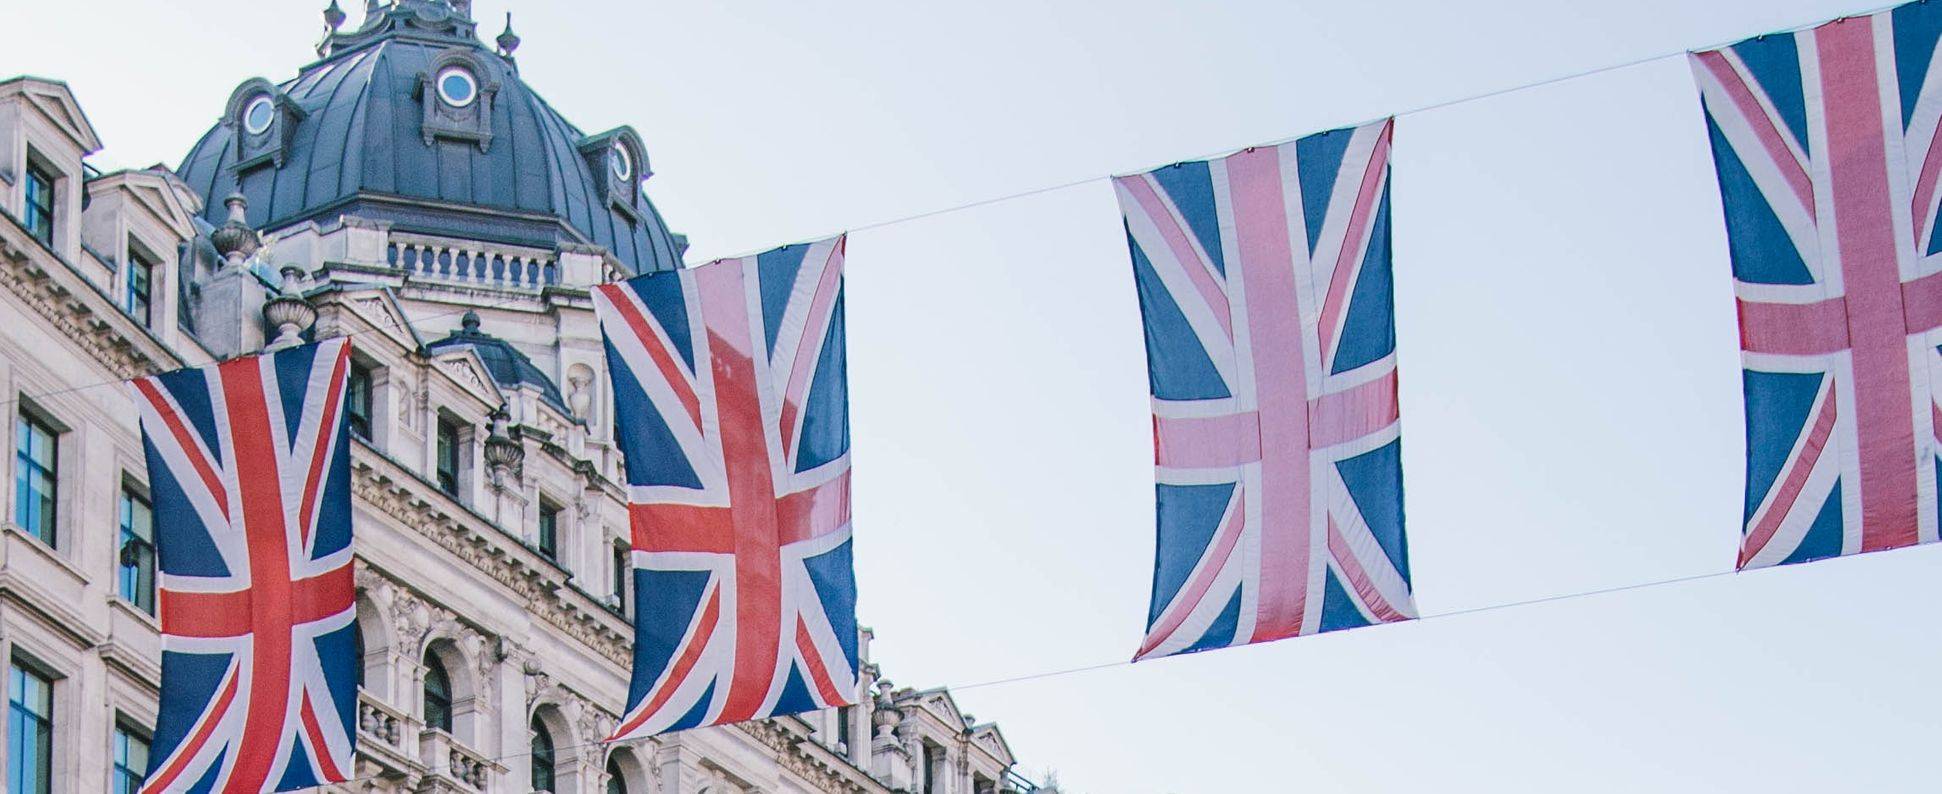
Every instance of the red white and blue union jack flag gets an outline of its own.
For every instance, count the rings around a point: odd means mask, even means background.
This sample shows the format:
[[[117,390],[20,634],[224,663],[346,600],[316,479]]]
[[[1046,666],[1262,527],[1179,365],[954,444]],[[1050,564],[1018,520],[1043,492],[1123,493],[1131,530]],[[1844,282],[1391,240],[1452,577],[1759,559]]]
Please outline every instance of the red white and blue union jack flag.
[[[1936,232],[1942,156],[1942,67],[1934,57],[1942,30],[1942,5],[1915,3],[1882,13],[1844,19],[1799,32],[1764,36],[1690,56],[1703,100],[1723,200],[1739,312],[1748,460],[1740,568],[1769,566],[1932,542],[1937,539],[1937,432],[1942,430],[1937,387],[1942,371],[1942,239]]]
[[[1388,213],[1390,120],[1209,160],[1179,164],[1116,179],[1143,316],[1153,404],[1157,476],[1158,542],[1147,633],[1136,660],[1414,618],[1404,535]]]
[[[344,403],[350,351],[348,340],[337,339],[129,382],[143,432],[159,559],[163,669],[159,715],[149,775],[142,792],[285,792],[348,779],[353,769],[356,699],[355,621],[348,441]]]
[[[627,738],[854,704],[858,682],[858,639],[851,547],[849,436],[842,269],[845,238],[840,237],[600,286],[594,291],[615,397],[616,434],[625,457],[632,535],[636,615],[636,648],[629,699],[614,738]]]

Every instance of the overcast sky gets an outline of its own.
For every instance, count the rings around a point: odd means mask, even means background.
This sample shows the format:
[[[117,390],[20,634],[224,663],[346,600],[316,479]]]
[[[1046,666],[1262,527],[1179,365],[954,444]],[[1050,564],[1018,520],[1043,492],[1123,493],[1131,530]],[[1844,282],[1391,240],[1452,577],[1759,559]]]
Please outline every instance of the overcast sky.
[[[488,37],[513,6],[524,78],[584,130],[634,125],[657,172],[647,189],[699,262],[987,198],[1180,160],[1862,10],[1867,0],[1159,3],[1146,0],[923,2],[479,2]],[[1671,59],[1402,117],[1395,132],[1393,215],[1409,545],[1419,609],[1429,615],[1731,569],[1737,544],[1743,460],[1737,348],[1723,226],[1695,90],[1683,58]],[[1032,777],[1051,769],[1081,794],[1242,791],[1932,791],[1942,769],[1941,547],[1925,547],[960,691],[962,707],[1001,726]],[[877,630],[876,657],[899,686],[960,685],[1128,658],[1142,635],[1153,543],[1150,429],[1137,307],[1111,188],[1101,179],[1074,188],[855,233],[848,251],[860,618]],[[285,80],[312,57],[322,3],[0,2],[0,76],[24,72],[68,80],[107,145],[97,166],[175,165],[246,77]]]

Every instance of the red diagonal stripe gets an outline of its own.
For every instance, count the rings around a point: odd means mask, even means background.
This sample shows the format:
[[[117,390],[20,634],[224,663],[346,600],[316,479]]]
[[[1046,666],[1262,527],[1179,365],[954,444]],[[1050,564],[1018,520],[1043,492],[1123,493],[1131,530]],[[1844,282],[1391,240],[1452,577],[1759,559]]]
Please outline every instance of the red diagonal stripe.
[[[1775,165],[1805,212],[1811,218],[1816,216],[1811,179],[1803,165],[1786,142],[1785,133],[1777,127],[1751,89],[1720,52],[1704,52],[1695,56],[1716,78],[1752,131],[1768,157]]]
[[[162,393],[152,378],[141,378],[132,382],[163,420],[169,432],[192,466],[225,517],[229,519],[229,501],[223,481],[202,451],[195,436]]]
[[[720,587],[712,587],[698,625],[690,635],[688,644],[677,658],[660,686],[634,717],[615,731],[614,737],[626,737],[665,705],[689,674],[706,648],[719,619]]]
[[[822,662],[819,652],[810,637],[808,627],[799,615],[796,629],[797,649],[807,668],[812,682],[821,694],[825,704],[833,706],[851,702],[851,698],[844,696],[836,686],[827,669]]]
[[[1823,404],[1798,455],[1793,456],[1793,462],[1756,525],[1750,528],[1744,540],[1738,566],[1741,570],[1766,546],[1791,510],[1825,447],[1834,427],[1837,414],[1836,394],[1831,381],[1827,385]]]
[[[1334,265],[1318,323],[1320,338],[1319,350],[1323,363],[1332,362],[1337,325],[1348,301],[1348,290],[1361,269],[1366,248],[1363,237],[1377,210],[1383,174],[1386,168],[1393,122],[1385,122],[1364,171]]]
[[[673,390],[696,427],[701,427],[699,399],[690,386],[684,370],[669,350],[664,349],[657,334],[624,292],[625,287],[619,284],[604,284],[596,288],[603,292],[612,306],[656,366],[662,378]],[[636,377],[647,377],[644,372]]]

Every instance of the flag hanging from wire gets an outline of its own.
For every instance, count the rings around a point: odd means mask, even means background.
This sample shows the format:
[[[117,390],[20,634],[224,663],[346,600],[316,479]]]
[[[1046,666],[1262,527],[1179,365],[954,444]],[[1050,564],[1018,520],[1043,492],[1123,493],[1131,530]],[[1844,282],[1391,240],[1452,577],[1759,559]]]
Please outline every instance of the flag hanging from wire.
[[[1937,401],[1942,360],[1942,235],[1936,235],[1942,152],[1942,83],[1934,56],[1942,29],[1942,5],[1915,3],[1886,12],[1837,20],[1808,30],[1762,36],[1689,57],[1702,97],[1723,202],[1740,324],[1747,443],[1746,489],[1739,568],[1771,566],[1912,545],[1937,540],[1937,436],[1942,420]]]
[[[1404,535],[1389,233],[1388,166],[1392,121],[1386,120],[1204,161],[1182,163],[1116,180],[1144,323],[1156,451],[1157,550],[1147,630],[1136,660],[1414,618]]]
[[[618,739],[809,711],[857,703],[859,659],[850,535],[849,436],[842,268],[845,238],[840,237],[600,286],[594,291],[616,402],[616,434],[626,460],[636,607],[636,648],[628,704],[614,736]]]
[[[351,344],[341,338],[131,381],[129,386],[142,427],[162,584],[159,600],[163,655],[158,723],[144,792],[212,791],[240,794],[301,789],[348,780],[353,770],[357,687],[349,457],[345,399]]]

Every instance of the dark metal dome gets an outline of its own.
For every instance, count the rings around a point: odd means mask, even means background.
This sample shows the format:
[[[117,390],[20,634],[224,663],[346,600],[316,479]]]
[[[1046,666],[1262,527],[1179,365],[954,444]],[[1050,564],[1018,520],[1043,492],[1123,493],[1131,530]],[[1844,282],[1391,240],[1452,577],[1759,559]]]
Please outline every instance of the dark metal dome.
[[[219,224],[225,217],[224,199],[235,192],[248,198],[248,223],[261,230],[310,220],[328,222],[343,214],[387,222],[402,231],[547,248],[572,243],[599,245],[635,273],[678,268],[684,240],[669,232],[640,185],[652,173],[638,136],[628,127],[590,135],[573,126],[521,81],[509,52],[491,53],[478,38],[468,1],[398,0],[388,4],[373,2],[360,30],[330,35],[322,49],[325,56],[282,85],[255,78],[238,87],[222,120],[188,154],[177,172],[203,196],[208,220]]]

